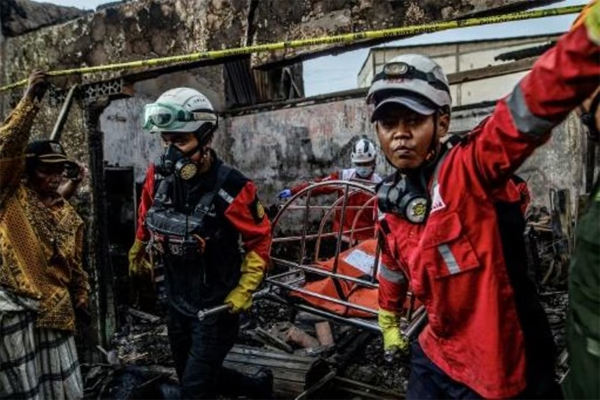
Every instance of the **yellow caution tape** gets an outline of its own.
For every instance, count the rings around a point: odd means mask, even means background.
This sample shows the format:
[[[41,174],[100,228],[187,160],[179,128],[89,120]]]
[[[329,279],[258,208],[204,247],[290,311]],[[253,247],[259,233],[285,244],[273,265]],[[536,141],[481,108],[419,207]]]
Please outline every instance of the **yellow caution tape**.
[[[308,39],[295,40],[219,50],[194,53],[185,55],[173,56],[113,64],[54,71],[49,72],[49,76],[62,76],[78,74],[86,74],[109,71],[161,66],[184,62],[193,62],[197,61],[258,53],[320,45],[325,45],[349,43],[369,39],[395,38],[419,34],[436,32],[444,30],[524,20],[579,13],[585,6],[569,6],[565,7],[521,12],[495,16],[464,19],[420,25],[393,28],[381,30],[352,33]],[[8,90],[27,84],[27,78],[23,80],[1,87],[0,92]]]

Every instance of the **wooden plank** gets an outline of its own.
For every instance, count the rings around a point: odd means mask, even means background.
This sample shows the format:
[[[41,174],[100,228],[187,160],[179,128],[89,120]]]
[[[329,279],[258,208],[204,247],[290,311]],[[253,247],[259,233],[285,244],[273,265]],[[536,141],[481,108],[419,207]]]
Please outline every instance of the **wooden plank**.
[[[277,396],[287,398],[293,398],[306,390],[309,386],[323,378],[330,371],[325,362],[317,357],[301,356],[272,351],[240,345],[235,345],[226,358],[223,365],[228,368],[234,369],[243,373],[253,375],[261,368],[269,368],[273,372],[274,382],[274,387],[273,391]]]

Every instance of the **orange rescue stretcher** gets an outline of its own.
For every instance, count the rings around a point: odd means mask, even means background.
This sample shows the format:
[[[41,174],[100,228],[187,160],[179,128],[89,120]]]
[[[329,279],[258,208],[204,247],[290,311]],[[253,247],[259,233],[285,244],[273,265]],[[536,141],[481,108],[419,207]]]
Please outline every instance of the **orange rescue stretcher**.
[[[376,239],[372,238],[358,242],[353,240],[358,229],[373,231],[376,216],[374,187],[369,181],[332,181],[316,183],[299,192],[283,205],[273,221],[273,242],[271,250],[272,272],[266,279],[267,284],[282,289],[285,295],[271,297],[294,308],[322,316],[336,321],[379,331],[377,323],[378,301],[378,283],[377,279],[380,262],[380,250]],[[425,321],[424,309],[409,291],[402,313],[404,334],[413,334]],[[311,196],[311,191],[324,185],[335,186],[344,194],[334,199],[325,200]],[[349,205],[347,199],[357,191],[368,193],[371,200],[359,206]],[[355,224],[363,212],[373,215],[373,225],[368,227]],[[334,242],[335,251],[333,256],[326,257],[322,254],[327,240]],[[351,224],[344,220],[333,223],[332,218],[343,218],[351,214],[354,218]],[[337,232],[326,228],[334,226],[338,228]],[[290,248],[298,251],[290,253]],[[347,212],[352,206],[353,212]]]

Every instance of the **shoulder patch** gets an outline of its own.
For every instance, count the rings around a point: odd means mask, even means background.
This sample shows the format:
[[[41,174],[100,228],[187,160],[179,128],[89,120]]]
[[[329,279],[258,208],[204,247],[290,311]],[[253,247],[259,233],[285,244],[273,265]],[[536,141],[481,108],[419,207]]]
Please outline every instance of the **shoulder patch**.
[[[440,187],[438,183],[437,182],[433,188],[433,193],[432,204],[430,214],[432,214],[445,208],[446,208],[446,205],[440,194]]]
[[[249,210],[256,224],[260,224],[263,220],[265,216],[265,211],[263,206],[260,202],[258,198],[259,197],[255,197],[253,201],[249,204]]]

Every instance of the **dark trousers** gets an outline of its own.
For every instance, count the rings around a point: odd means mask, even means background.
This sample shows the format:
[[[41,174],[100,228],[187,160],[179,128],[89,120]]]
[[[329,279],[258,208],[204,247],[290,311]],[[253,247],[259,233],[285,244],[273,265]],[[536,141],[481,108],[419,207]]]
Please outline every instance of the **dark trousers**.
[[[406,399],[481,399],[481,396],[467,386],[454,380],[432,362],[429,358],[423,351],[417,340],[413,340],[411,348],[411,367]],[[555,382],[542,387],[529,388],[514,398],[529,399],[562,399],[562,393],[558,384]]]
[[[208,317],[201,322],[195,318],[183,315],[170,307],[168,317],[168,330],[170,345],[181,388],[181,397],[187,399],[216,398],[218,394],[249,394],[253,388],[253,380],[235,371],[224,368],[222,364],[227,354],[233,346],[238,335],[239,323],[239,316],[225,313]]]
[[[417,339],[412,341],[411,352],[410,374],[407,391],[406,399],[420,399],[424,400],[435,399],[481,399],[482,397],[465,385],[458,382],[449,377],[445,372],[435,365],[423,351]]]

